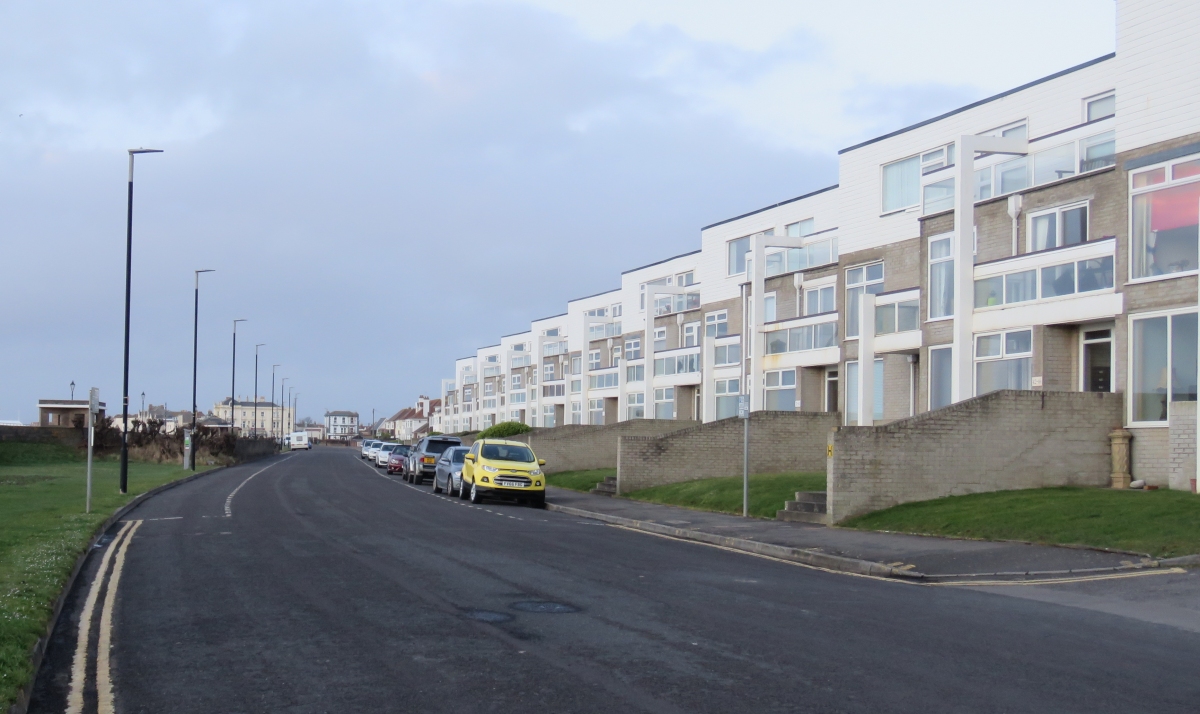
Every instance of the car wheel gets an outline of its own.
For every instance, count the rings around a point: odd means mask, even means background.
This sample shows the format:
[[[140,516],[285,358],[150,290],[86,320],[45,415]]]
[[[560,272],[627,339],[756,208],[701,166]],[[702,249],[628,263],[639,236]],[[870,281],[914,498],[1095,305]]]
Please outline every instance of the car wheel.
[[[461,485],[457,491],[456,491],[454,487],[454,480],[452,476],[448,480],[447,494],[452,497],[456,496],[459,490],[461,492]]]
[[[467,484],[466,484],[465,480],[460,482],[460,487],[458,492],[458,496],[460,500],[465,500],[468,496]]]
[[[482,498],[478,490],[473,483],[472,486],[469,499],[472,504],[478,504],[482,502]]]
[[[442,493],[442,489],[439,483],[436,474],[433,481],[432,490],[433,488],[433,493],[438,494]]]

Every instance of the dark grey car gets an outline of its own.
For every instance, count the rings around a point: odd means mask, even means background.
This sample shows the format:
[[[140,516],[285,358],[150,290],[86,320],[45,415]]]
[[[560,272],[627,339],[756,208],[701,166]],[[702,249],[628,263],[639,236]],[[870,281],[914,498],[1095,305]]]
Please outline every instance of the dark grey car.
[[[418,484],[423,483],[426,477],[433,477],[436,471],[436,462],[445,451],[452,447],[459,446],[463,443],[460,438],[453,436],[439,436],[423,437],[411,450],[405,475],[405,479],[411,483]]]
[[[465,454],[470,451],[469,447],[457,446],[446,450],[437,461],[433,483],[434,494],[444,492],[452,496],[461,492],[461,472]]]

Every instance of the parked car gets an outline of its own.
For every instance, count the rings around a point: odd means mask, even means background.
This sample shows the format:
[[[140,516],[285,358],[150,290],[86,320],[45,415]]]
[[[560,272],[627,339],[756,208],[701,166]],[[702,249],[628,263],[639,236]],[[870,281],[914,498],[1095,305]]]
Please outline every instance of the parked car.
[[[389,457],[392,452],[399,444],[394,442],[383,442],[376,452],[375,459],[375,465],[378,467],[386,467],[388,463]]]
[[[468,497],[472,503],[479,503],[485,498],[499,498],[526,501],[539,508],[545,506],[545,481],[541,467],[546,461],[538,459],[530,447],[524,443],[499,439],[485,439],[475,442],[464,458],[460,488],[460,497]]]
[[[404,474],[405,466],[410,450],[409,445],[399,444],[390,454],[386,468],[387,474],[398,473]]]
[[[365,459],[367,458],[367,454],[371,447],[381,443],[381,442],[374,440],[364,440],[361,445],[361,458]]]
[[[440,493],[444,491],[449,495],[453,496],[461,492],[461,473],[465,454],[469,451],[469,447],[458,446],[446,450],[437,461],[433,483],[433,493]]]
[[[374,462],[377,454],[380,448],[384,442],[380,441],[375,441],[371,447],[367,450],[366,457],[368,461]]]
[[[432,477],[436,470],[437,459],[448,449],[455,446],[460,446],[462,442],[460,438],[452,436],[438,436],[423,437],[412,449],[410,453],[404,478],[411,483],[421,484],[426,477]]]

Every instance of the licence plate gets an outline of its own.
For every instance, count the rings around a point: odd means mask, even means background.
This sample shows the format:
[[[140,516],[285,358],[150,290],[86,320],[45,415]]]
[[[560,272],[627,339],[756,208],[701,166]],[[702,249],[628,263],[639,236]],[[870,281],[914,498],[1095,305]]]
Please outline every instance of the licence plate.
[[[522,481],[502,480],[499,479],[495,481],[497,485],[508,487],[525,487],[528,485]]]

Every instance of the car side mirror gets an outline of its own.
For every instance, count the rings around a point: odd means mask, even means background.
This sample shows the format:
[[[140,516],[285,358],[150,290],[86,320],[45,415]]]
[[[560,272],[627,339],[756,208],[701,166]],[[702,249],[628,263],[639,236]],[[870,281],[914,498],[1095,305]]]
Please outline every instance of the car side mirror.
[[[473,462],[475,459],[474,455],[470,454],[468,454],[464,456],[464,460]]]
[[[539,459],[538,462],[539,465],[542,466],[546,465],[546,461],[543,459]]]

